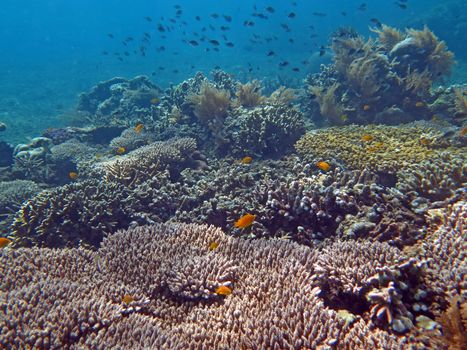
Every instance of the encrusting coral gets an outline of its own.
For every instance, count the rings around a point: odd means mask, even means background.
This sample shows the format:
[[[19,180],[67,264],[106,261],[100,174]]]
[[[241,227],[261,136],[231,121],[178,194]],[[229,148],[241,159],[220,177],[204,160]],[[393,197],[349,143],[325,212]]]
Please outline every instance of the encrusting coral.
[[[196,348],[226,348],[233,349],[250,348],[311,349],[332,347],[338,349],[347,349],[350,343],[359,345],[354,349],[365,349],[372,345],[387,349],[404,349],[419,342],[419,338],[398,336],[374,328],[362,317],[358,316],[354,324],[348,323],[322,301],[312,284],[318,252],[289,242],[265,240],[252,241],[236,239],[225,235],[217,228],[201,225],[167,224],[122,231],[106,238],[99,250],[95,252],[79,249],[54,250],[33,248],[6,251],[0,255],[0,270],[2,274],[0,301],[2,305],[0,344],[19,347],[125,347],[134,349],[145,348],[177,349]]]
[[[437,147],[443,148],[449,146],[443,144],[442,135],[435,130],[418,126],[402,125],[395,127],[380,125],[369,125],[361,126],[352,125],[348,126],[321,129],[306,133],[296,144],[297,152],[309,161],[315,160],[329,160],[333,159],[337,162],[342,162],[344,166],[353,169],[361,169],[366,168],[374,170],[394,173],[405,167],[420,163],[424,160],[437,158],[439,154]],[[450,148],[450,152],[461,152],[461,149]]]

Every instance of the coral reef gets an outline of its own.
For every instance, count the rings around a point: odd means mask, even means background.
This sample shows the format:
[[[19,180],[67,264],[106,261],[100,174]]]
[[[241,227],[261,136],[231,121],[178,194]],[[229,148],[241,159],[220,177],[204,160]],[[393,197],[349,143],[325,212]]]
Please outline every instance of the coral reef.
[[[82,246],[97,247],[106,233],[113,232],[118,229],[128,227],[133,220],[145,223],[142,217],[135,215],[139,208],[138,199],[123,185],[116,183],[103,182],[97,179],[93,179],[67,185],[53,189],[43,191],[24,203],[16,214],[14,222],[11,228],[12,232],[11,236],[16,246],[45,246],[49,247]]]
[[[13,164],[13,154],[14,149],[9,144],[4,141],[0,141],[0,167],[5,167],[9,166]]]
[[[281,155],[290,150],[293,145],[305,131],[305,126],[302,114],[299,110],[284,104],[271,104],[270,103],[248,110],[242,108],[238,109],[230,116],[225,121],[223,131],[229,153],[235,156],[243,156],[247,155],[266,156],[273,157]]]
[[[202,166],[201,155],[197,152],[195,140],[190,138],[181,138],[163,142],[159,141],[139,148],[123,156],[117,156],[112,159],[98,163],[95,167],[104,171],[104,176],[107,181],[122,183],[130,187],[143,182],[151,178],[158,172],[162,172],[168,170],[173,178],[177,178],[179,173],[183,168],[191,166],[195,167]]]
[[[380,125],[369,125],[361,126],[351,125],[349,126],[337,127],[315,130],[304,135],[296,144],[297,152],[308,161],[319,160],[335,160],[337,166],[340,161],[346,167],[353,169],[360,169],[367,168],[375,171],[394,173],[403,168],[417,164],[424,160],[433,159],[439,157],[439,150],[450,146],[443,143],[443,135],[433,129],[420,126],[402,125],[395,127]],[[450,152],[462,152],[462,149],[449,148]]]
[[[115,78],[97,84],[90,92],[81,94],[78,102],[77,111],[83,115],[89,122],[95,126],[122,126],[127,127],[144,121],[145,117],[151,114],[151,109],[155,103],[157,105],[158,97],[162,91],[156,86],[145,76],[139,76],[129,80],[122,78]]]
[[[377,29],[372,30],[378,34],[378,40],[369,39],[366,41],[350,28],[342,28],[332,35],[331,46],[334,53],[334,63],[317,74],[307,77],[307,89],[310,101],[306,108],[311,118],[318,123],[324,118],[329,125],[380,123],[394,125],[419,119],[429,119],[435,113],[431,106],[438,96],[431,91],[432,84],[449,74],[454,63],[453,53],[448,50],[444,42],[439,40],[426,26],[423,30],[408,29],[403,33],[394,28],[384,25]]]
[[[118,150],[121,146],[127,151],[131,151],[142,146],[152,143],[154,141],[154,136],[150,133],[144,130],[138,132],[134,127],[130,128],[124,130],[121,135],[111,140],[110,147],[114,150]]]
[[[0,256],[2,309],[2,330],[0,344],[21,347],[88,347],[169,348],[173,349],[194,348],[276,348],[287,349],[332,347],[338,349],[347,348],[349,341],[363,350],[374,344],[386,349],[404,349],[417,344],[418,338],[392,335],[374,328],[360,315],[354,325],[345,322],[337,312],[326,306],[310,283],[313,279],[318,252],[288,242],[238,240],[224,235],[219,229],[206,226],[172,224],[138,228],[117,233],[107,238],[97,252],[75,249],[53,250],[33,248],[7,251]],[[216,292],[221,285],[230,292],[223,295]],[[215,250],[208,249],[212,242],[219,243]],[[385,264],[390,256],[379,261]],[[373,257],[370,253],[365,264]]]
[[[21,207],[22,203],[34,196],[43,189],[43,186],[32,181],[22,180],[15,180],[11,181],[0,181],[0,233],[7,233],[13,221],[14,215]]]

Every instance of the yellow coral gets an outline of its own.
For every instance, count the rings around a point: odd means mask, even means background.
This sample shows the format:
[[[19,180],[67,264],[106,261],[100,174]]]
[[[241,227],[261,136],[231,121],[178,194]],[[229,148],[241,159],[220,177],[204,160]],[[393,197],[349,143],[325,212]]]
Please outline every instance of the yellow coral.
[[[375,28],[371,28],[370,30],[378,35],[378,39],[380,46],[384,49],[389,52],[394,46],[405,38],[405,36],[402,32],[397,29],[384,24],[383,23],[381,29]]]
[[[230,105],[230,93],[226,90],[221,90],[216,88],[208,83],[203,83],[199,94],[193,94],[188,97],[189,101],[194,105],[194,113],[199,120],[212,128],[216,124],[222,123],[228,114],[228,109]]]
[[[377,171],[386,171],[395,172],[400,169],[433,157],[437,157],[441,149],[432,149],[420,144],[419,140],[422,135],[431,134],[433,138],[440,137],[434,131],[428,128],[401,126],[368,125],[362,126],[351,125],[346,126],[326,128],[307,133],[296,144],[296,151],[307,160],[311,161],[316,158],[333,159],[343,162],[346,167],[353,169],[362,169],[367,168]],[[370,134],[374,138],[368,142],[362,141],[362,135]],[[453,153],[457,151],[450,148]]]
[[[310,86],[309,88],[311,93],[316,96],[316,99],[319,105],[321,115],[327,118],[330,123],[335,125],[339,125],[344,123],[344,109],[341,103],[337,100],[336,95],[336,90],[341,86],[337,83],[335,83],[326,90],[324,88],[317,86]]]
[[[245,84],[238,83],[237,86],[236,97],[237,97],[236,101],[238,105],[246,108],[250,108],[255,107],[259,105],[264,101],[264,97],[261,93],[261,86],[259,80],[254,80]]]

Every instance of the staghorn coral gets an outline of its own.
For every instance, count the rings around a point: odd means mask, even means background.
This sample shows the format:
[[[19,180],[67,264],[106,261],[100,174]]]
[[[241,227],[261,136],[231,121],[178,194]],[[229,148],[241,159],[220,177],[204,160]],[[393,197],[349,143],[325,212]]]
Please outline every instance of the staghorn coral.
[[[438,158],[422,162],[416,166],[410,166],[398,172],[398,179],[397,188],[401,191],[411,196],[412,205],[415,211],[423,212],[433,207],[438,207],[443,206],[448,202],[456,201],[462,198],[464,190],[467,184],[467,167],[465,163],[465,157],[461,154],[459,155],[442,152]]]
[[[93,179],[67,185],[50,190],[43,191],[24,203],[16,214],[12,228],[12,237],[16,246],[45,246],[50,247],[81,246],[92,246],[97,247],[105,234],[121,228],[126,228],[134,220],[144,220],[135,213],[139,207],[138,199],[132,196],[130,192],[123,185],[116,183],[102,182],[97,179]]]
[[[304,121],[301,112],[297,109],[286,105],[276,104],[268,104],[248,110],[238,108],[235,114],[226,119],[223,133],[228,141],[226,146],[231,154],[241,157],[247,155],[262,155],[275,156],[280,155],[289,150],[291,147],[305,131]]]
[[[409,259],[397,249],[383,243],[357,242],[348,242],[336,241],[323,249],[315,264],[314,284],[319,288],[319,295],[326,301],[326,305],[335,308],[343,308],[357,314],[368,314],[374,324],[383,327],[388,327],[398,333],[403,333],[413,328],[414,315],[427,312],[431,303],[431,296],[424,283],[424,264],[413,258]]]
[[[21,347],[79,348],[84,347],[110,348],[114,347],[176,349],[196,348],[263,349],[267,348],[296,349],[334,348],[343,349],[354,343],[353,349],[366,349],[376,344],[385,349],[407,349],[417,342],[416,338],[397,337],[372,327],[360,317],[353,325],[345,324],[335,311],[325,306],[310,285],[317,252],[291,243],[276,241],[255,241],[239,240],[226,236],[217,228],[205,226],[173,224],[138,228],[117,233],[107,238],[97,252],[75,249],[52,250],[33,248],[7,251],[0,256],[0,270],[5,277],[1,280],[2,328],[0,344]],[[215,285],[231,285],[233,293],[227,296],[215,295]],[[213,252],[207,248],[212,241],[220,244]],[[121,301],[125,294],[134,299],[128,303]],[[188,284],[193,286],[188,290],[183,287]]]
[[[343,165],[352,169],[359,169],[368,168],[374,171],[396,173],[399,169],[417,164],[425,160],[439,158],[439,151],[428,145],[424,145],[419,141],[423,136],[435,139],[442,138],[438,132],[429,128],[408,125],[395,127],[380,125],[373,125],[359,126],[353,125],[348,126],[322,129],[307,133],[296,143],[296,150],[303,157],[308,160],[316,158],[341,161]],[[369,141],[361,140],[364,135],[369,135],[373,138]],[[462,149],[448,148],[452,152],[456,153],[462,152]]]

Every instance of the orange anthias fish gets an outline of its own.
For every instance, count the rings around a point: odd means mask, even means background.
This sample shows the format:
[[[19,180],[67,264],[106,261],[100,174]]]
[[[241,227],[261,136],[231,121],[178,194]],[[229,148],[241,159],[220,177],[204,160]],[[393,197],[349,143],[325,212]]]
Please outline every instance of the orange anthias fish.
[[[208,248],[209,248],[210,251],[217,249],[219,247],[219,243],[214,241],[210,243]]]
[[[0,237],[0,248],[4,248],[5,247],[11,243],[13,242],[9,239],[5,237]]]
[[[139,134],[140,133],[141,133],[144,128],[144,124],[140,123],[136,125],[134,129],[135,132]]]
[[[222,286],[217,287],[215,291],[215,293],[218,295],[227,296],[233,293],[231,288],[227,286],[221,285]]]
[[[116,151],[116,153],[120,155],[125,153],[126,151],[125,147],[119,147]]]
[[[128,304],[132,302],[133,300],[134,302],[134,297],[130,296],[132,295],[125,294],[122,298],[122,301],[126,304]]]
[[[240,218],[234,223],[234,227],[243,229],[252,225],[256,217],[256,215],[250,214],[248,213],[246,214]]]
[[[369,106],[371,105],[366,104],[364,105],[363,106],[363,110],[365,111],[369,111],[371,107]]]
[[[78,177],[78,173],[74,171],[70,171],[69,174],[69,178],[72,180],[76,180]]]
[[[324,161],[321,161],[316,164],[316,165],[320,170],[325,171],[329,171],[331,167],[332,166],[328,163]]]
[[[249,164],[252,162],[253,158],[250,156],[245,156],[241,161],[242,164]]]
[[[363,135],[361,139],[363,140],[361,141],[369,142],[373,140],[374,138],[374,137],[368,134],[364,134],[366,135]]]

